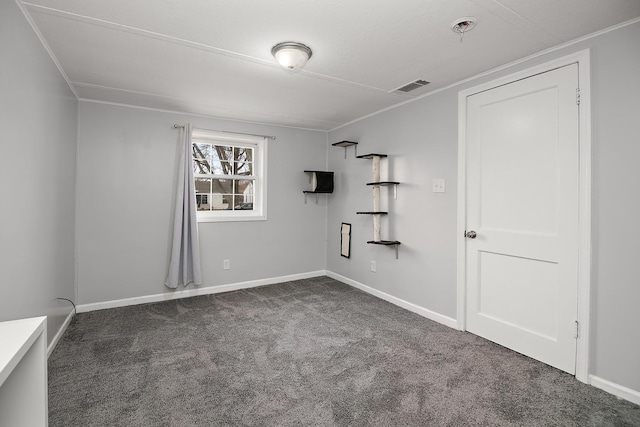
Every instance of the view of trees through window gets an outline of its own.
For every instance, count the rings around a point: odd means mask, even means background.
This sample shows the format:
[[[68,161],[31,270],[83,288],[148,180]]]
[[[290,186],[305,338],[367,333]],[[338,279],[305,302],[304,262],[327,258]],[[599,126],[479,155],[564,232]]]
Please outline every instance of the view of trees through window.
[[[220,145],[214,143],[194,142],[192,149],[197,208],[200,211],[245,210],[253,210],[255,181],[254,170],[254,149],[251,147]]]

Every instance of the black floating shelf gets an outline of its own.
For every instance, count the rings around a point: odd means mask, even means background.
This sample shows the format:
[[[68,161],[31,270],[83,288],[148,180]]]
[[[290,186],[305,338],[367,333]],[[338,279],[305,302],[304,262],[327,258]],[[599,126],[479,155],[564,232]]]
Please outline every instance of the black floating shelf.
[[[397,241],[382,240],[380,241],[367,241],[368,244],[372,244],[388,246],[396,246],[401,244],[401,242]]]
[[[367,241],[368,244],[380,245],[385,246],[392,246],[396,249],[395,250],[396,259],[398,259],[398,248],[400,244],[401,246],[401,242],[397,241],[383,240],[379,240],[381,241]]]
[[[387,156],[386,154],[382,154],[370,153],[372,154],[368,154],[356,156],[358,158],[367,159],[371,159],[374,157],[386,158]]]
[[[345,147],[345,148],[349,146],[356,145],[358,144],[358,142],[346,141],[347,140],[338,142],[332,144],[332,146]]]
[[[304,170],[305,173],[315,173],[320,172],[325,173],[329,173],[333,174],[333,172],[329,171],[312,170]]]
[[[333,192],[331,191],[312,191],[306,190],[302,192],[304,193],[311,194],[330,194]]]
[[[348,141],[344,140],[344,141],[337,142],[332,144],[332,146],[341,147],[345,148],[345,160],[347,157],[347,150],[349,146],[354,146],[354,155],[357,156],[357,148],[358,142]]]
[[[388,181],[384,181],[382,182],[375,182],[367,183],[366,185],[376,186],[377,185],[381,186],[398,185],[401,183],[399,182]]]
[[[356,212],[356,214],[369,215],[386,215],[389,213],[380,211],[376,212],[377,211],[365,211],[363,212]]]

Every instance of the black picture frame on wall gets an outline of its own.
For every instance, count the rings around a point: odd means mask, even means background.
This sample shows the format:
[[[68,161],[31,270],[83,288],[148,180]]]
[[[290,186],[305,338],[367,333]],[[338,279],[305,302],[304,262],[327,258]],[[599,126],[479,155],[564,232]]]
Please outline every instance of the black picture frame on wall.
[[[351,229],[351,223],[341,223],[341,256],[346,258],[350,258],[350,251]]]

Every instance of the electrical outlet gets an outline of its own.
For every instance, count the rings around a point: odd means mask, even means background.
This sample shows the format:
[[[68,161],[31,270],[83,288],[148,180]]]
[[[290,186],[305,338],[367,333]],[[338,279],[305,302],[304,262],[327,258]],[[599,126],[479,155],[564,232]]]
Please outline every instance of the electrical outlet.
[[[371,271],[372,272],[376,273],[376,261],[371,261],[370,267]]]
[[[230,268],[230,260],[226,259],[227,260],[223,260],[223,269],[225,270],[229,270]]]
[[[437,193],[444,193],[445,191],[445,179],[443,178],[436,178],[438,179],[433,179],[432,186],[432,192]]]

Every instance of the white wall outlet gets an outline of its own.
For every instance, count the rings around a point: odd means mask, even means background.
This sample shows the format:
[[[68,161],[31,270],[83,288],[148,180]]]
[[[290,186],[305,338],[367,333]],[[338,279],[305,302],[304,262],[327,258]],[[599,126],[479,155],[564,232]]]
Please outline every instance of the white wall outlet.
[[[371,260],[370,267],[371,272],[376,272],[376,261],[372,261]]]
[[[227,260],[223,260],[223,269],[225,270],[229,270],[230,268],[230,260],[226,259]]]
[[[432,186],[432,192],[437,193],[444,193],[445,191],[445,179],[443,178],[436,178],[438,179],[433,179]]]

